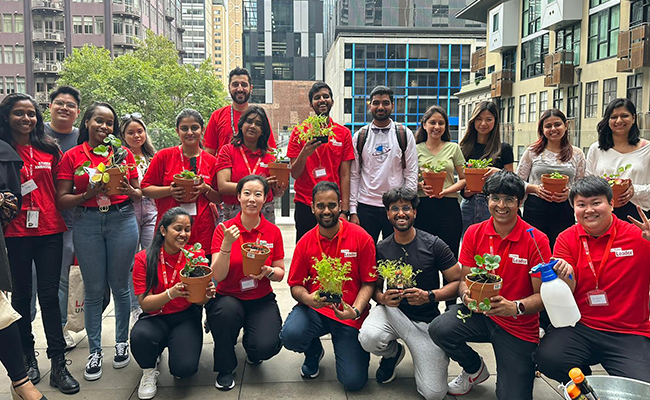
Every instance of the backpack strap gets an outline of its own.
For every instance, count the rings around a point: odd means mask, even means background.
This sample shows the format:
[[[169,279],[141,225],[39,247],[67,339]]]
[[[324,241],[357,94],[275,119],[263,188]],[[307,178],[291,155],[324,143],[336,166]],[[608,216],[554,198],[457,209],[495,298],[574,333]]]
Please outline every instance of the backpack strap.
[[[358,133],[357,138],[357,150],[359,158],[359,167],[361,170],[362,164],[362,159],[363,149],[367,140],[368,125],[366,125],[361,128]]]
[[[395,123],[396,127],[396,133],[399,146],[402,152],[402,159],[401,157],[402,164],[402,168],[406,170],[406,166],[405,153],[407,147],[406,130],[404,125],[399,123]]]

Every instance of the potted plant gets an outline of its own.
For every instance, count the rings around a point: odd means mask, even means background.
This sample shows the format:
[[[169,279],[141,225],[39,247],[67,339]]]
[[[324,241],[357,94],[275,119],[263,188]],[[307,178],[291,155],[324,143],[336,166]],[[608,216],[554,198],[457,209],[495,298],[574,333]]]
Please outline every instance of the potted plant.
[[[443,189],[445,179],[447,174],[445,170],[446,164],[445,160],[441,160],[434,166],[430,163],[425,163],[420,167],[420,171],[425,184],[432,187],[433,193],[440,193]]]
[[[632,167],[631,164],[626,164],[628,165],[618,167],[613,174],[603,174],[603,178],[608,181],[612,189],[614,202],[614,207],[621,207],[622,205],[618,200],[621,194],[627,190],[631,183],[631,179],[624,179],[620,177],[623,173]]]
[[[269,152],[275,156],[275,161],[270,163],[269,163],[268,167],[271,175],[277,176],[278,183],[288,188],[291,169],[290,161],[288,157],[282,155],[282,150],[278,149],[270,149]]]
[[[401,290],[410,288],[416,286],[415,276],[421,271],[413,271],[412,265],[405,263],[401,260],[380,260],[378,263],[376,268],[379,275],[386,283],[387,289],[394,289]]]
[[[550,174],[544,174],[541,176],[542,184],[544,188],[552,193],[562,193],[567,184],[570,178],[566,175],[561,174],[557,171]]]
[[[254,242],[248,242],[241,245],[242,260],[243,272],[244,276],[255,275],[260,275],[262,266],[264,265],[270,254],[270,250],[267,246]]]
[[[342,288],[345,281],[349,281],[353,279],[348,276],[351,271],[351,262],[342,263],[340,258],[330,257],[323,253],[323,258],[319,260],[314,256],[313,259],[315,263],[313,267],[316,271],[316,275],[313,279],[313,283],[318,283],[320,287],[318,295],[322,301],[332,303],[340,303],[343,292]]]
[[[299,141],[308,142],[313,139],[317,139],[325,144],[329,141],[329,137],[334,135],[332,127],[328,125],[328,117],[325,115],[311,115],[295,127],[299,133]]]
[[[200,177],[192,171],[188,170],[183,170],[182,172],[173,176],[173,180],[176,185],[185,188],[185,195],[181,202],[182,203],[186,203],[190,202],[191,198],[193,197],[191,193],[194,185],[200,183]]]
[[[492,158],[488,159],[471,159],[466,162],[465,166],[464,171],[466,182],[466,188],[473,192],[481,192],[483,187],[484,181],[483,175],[487,172],[492,163]]]
[[[196,243],[189,249],[181,249],[186,259],[185,265],[180,274],[180,279],[183,283],[190,294],[187,300],[192,303],[201,303],[205,298],[205,292],[212,276],[212,270],[208,265],[209,261],[206,257],[196,254],[202,247],[200,243]]]
[[[498,295],[502,285],[502,278],[492,272],[499,267],[501,259],[500,255],[494,255],[486,253],[482,256],[476,254],[474,258],[477,266],[470,269],[470,273],[465,276],[465,280],[469,291],[471,300],[467,306],[470,311],[480,313],[491,309],[490,298]],[[457,317],[464,320],[472,314],[463,314],[459,309]]]
[[[100,144],[93,149],[94,154],[107,158],[106,162],[100,162],[94,170],[90,169],[91,161],[87,161],[77,168],[75,175],[80,176],[89,173],[89,179],[92,184],[103,182],[106,188],[106,195],[110,196],[122,194],[120,189],[122,180],[126,175],[129,170],[135,167],[134,165],[128,165],[124,163],[128,152],[122,146],[121,140],[110,133],[103,141],[104,144]]]

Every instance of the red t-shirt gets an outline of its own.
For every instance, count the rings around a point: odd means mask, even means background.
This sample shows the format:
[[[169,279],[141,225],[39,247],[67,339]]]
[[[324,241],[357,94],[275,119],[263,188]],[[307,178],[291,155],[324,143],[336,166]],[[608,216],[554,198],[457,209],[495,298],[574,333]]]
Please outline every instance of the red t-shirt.
[[[260,150],[253,152],[245,146],[238,146],[236,147],[232,144],[227,144],[221,148],[218,155],[217,164],[217,172],[229,168],[232,170],[231,175],[231,182],[236,183],[244,177],[253,173],[259,175],[267,177],[270,175],[268,165],[270,162],[274,162],[275,158],[273,155],[267,152],[263,157]],[[239,204],[237,196],[224,195],[222,196],[224,204]],[[273,201],[273,193],[270,191],[267,197],[267,202]],[[243,149],[244,155],[241,154]]]
[[[94,168],[101,162],[106,163],[108,159],[94,153],[86,141],[80,145],[73,147],[64,154],[58,170],[57,179],[62,180],[70,180],[74,182],[75,194],[79,194],[83,193],[87,190],[89,182],[89,177],[86,173],[80,176],[75,175],[76,169],[87,161],[91,161],[90,167]],[[128,180],[139,179],[134,157],[129,148],[121,147],[127,151],[127,155],[125,161],[121,164],[126,165],[133,166],[127,173]],[[111,204],[118,204],[128,200],[128,196],[124,195],[115,195],[110,196]],[[88,207],[98,207],[96,197],[83,202],[81,206]]]
[[[313,267],[314,262],[313,257],[322,258],[321,249],[329,256],[340,256],[342,263],[351,262],[351,276],[352,280],[344,282],[342,300],[352,306],[363,283],[376,281],[376,252],[375,245],[370,235],[360,226],[341,220],[341,227],[338,233],[330,240],[320,235],[318,225],[305,234],[296,245],[294,252],[288,279],[289,286],[304,286],[309,293],[316,291],[320,285],[313,282],[316,272]],[[359,329],[369,312],[370,304],[362,313],[360,320],[341,320],[337,318],[333,310],[329,307],[323,307],[315,310],[322,315],[346,325]],[[341,235],[340,247],[337,246]],[[321,247],[317,244],[320,238]]]
[[[329,181],[341,185],[339,172],[341,163],[345,161],[354,160],[354,153],[351,134],[350,130],[343,126],[336,123],[330,118],[330,125],[333,129],[334,135],[327,144],[320,145],[312,155],[307,158],[304,171],[294,183],[295,197],[293,202],[299,202],[309,206],[312,201],[312,190],[317,183],[321,181]],[[297,158],[306,143],[298,139],[299,133],[295,128],[290,137],[287,153],[287,156],[291,158]],[[314,171],[319,168],[324,168],[327,175],[317,178],[315,177]]]
[[[250,290],[242,291],[240,283],[245,277],[243,273],[241,247],[241,243],[255,242],[258,238],[262,244],[270,248],[270,254],[265,264],[270,266],[273,262],[284,258],[283,240],[280,229],[275,225],[269,222],[262,216],[260,224],[251,231],[246,230],[243,225],[241,219],[241,213],[238,213],[235,217],[223,223],[227,228],[235,224],[240,229],[241,239],[232,244],[230,256],[230,268],[226,278],[217,284],[217,293],[224,295],[235,297],[242,300],[252,300],[261,298],[272,292],[271,284],[269,279],[264,278],[258,281],[258,287]],[[220,251],[223,240],[223,230],[217,226],[214,232],[212,243],[212,251],[215,255]]]
[[[593,329],[618,333],[639,335],[650,337],[649,304],[650,280],[650,243],[642,238],[641,231],[635,226],[619,219],[612,214],[613,222],[606,233],[596,238],[586,233],[583,227],[577,224],[567,229],[558,236],[554,249],[554,256],[563,259],[573,266],[576,283],[574,294],[581,316],[580,322]],[[600,274],[598,281],[599,289],[605,291],[609,304],[608,306],[589,306],[587,293],[595,289],[596,279],[590,267],[582,241],[586,238],[595,271]],[[614,237],[606,264],[600,268],[606,246],[613,233]]]
[[[494,272],[503,278],[503,286],[500,291],[499,295],[510,301],[519,300],[530,296],[534,294],[531,277],[540,278],[540,273],[529,274],[530,268],[542,262],[532,239],[526,230],[533,227],[518,217],[517,223],[511,232],[503,239],[495,231],[492,218],[469,227],[464,236],[459,259],[460,264],[466,267],[477,267],[473,256],[490,253],[490,237],[493,241],[495,252],[502,257],[500,267]],[[529,314],[513,317],[491,316],[492,320],[507,332],[516,337],[525,341],[539,343],[539,323],[538,314]],[[549,241],[546,235],[537,229],[533,228],[536,241],[545,260],[549,260],[551,256]]]
[[[157,152],[152,159],[148,169],[141,183],[143,188],[150,186],[170,186],[173,181],[173,176],[191,168],[189,159],[182,154],[181,146],[162,149]],[[193,217],[192,233],[189,244],[200,243],[209,255],[211,237],[215,227],[214,217],[209,206],[210,201],[202,194],[197,200],[196,205],[197,215]],[[216,158],[208,153],[202,150],[196,164],[197,172],[213,189],[217,190],[216,163]],[[158,212],[156,226],[166,211],[180,205],[171,195],[155,200]]]
[[[237,132],[239,119],[242,113],[232,109],[232,105],[228,105],[214,111],[212,114],[206,127],[203,145],[208,148],[215,149],[217,156],[222,147],[231,142],[232,138]],[[276,148],[276,143],[272,129],[268,143],[270,148]],[[233,113],[233,119],[231,124],[231,108]]]
[[[149,294],[157,294],[162,293],[180,281],[180,271],[185,267],[185,258],[181,251],[173,255],[167,253],[163,248],[165,264],[161,264],[158,260],[158,283]],[[138,296],[144,294],[147,288],[146,277],[147,266],[146,255],[146,250],[142,250],[135,255],[133,274],[134,295]],[[154,314],[171,314],[183,311],[190,307],[191,303],[184,298],[180,297],[171,300],[163,306],[163,308]],[[205,255],[202,249],[195,253],[201,256]],[[165,284],[165,276],[162,272],[164,267],[167,277],[167,284]],[[189,244],[184,247],[190,251],[191,247]]]
[[[54,183],[59,165],[57,161],[53,155],[31,146],[25,146],[16,144],[15,149],[24,163],[20,172],[22,184],[33,178],[38,188],[23,197],[21,210],[5,229],[5,237],[17,237],[40,236],[55,234],[68,230],[56,206],[56,191]],[[26,228],[26,222],[27,210],[31,208],[38,209],[38,228]],[[59,161],[63,155],[59,154]]]

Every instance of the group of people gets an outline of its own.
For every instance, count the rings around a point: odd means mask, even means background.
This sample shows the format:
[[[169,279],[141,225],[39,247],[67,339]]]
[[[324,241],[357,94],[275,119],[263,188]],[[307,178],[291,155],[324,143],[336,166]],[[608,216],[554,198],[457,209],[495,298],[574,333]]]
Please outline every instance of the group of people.
[[[37,103],[27,94],[10,94],[0,103],[0,215],[2,219],[12,286],[11,304],[22,318],[0,330],[0,358],[7,369],[17,396],[25,400],[42,398],[33,385],[40,380],[30,320],[33,263],[52,372],[49,383],[67,394],[79,392],[79,384],[66,367],[65,352],[72,344],[65,331],[70,267],[76,258],[84,281],[84,316],[90,351],[83,378],[90,381],[102,378],[102,313],[109,292],[115,303],[115,346],[113,368],[124,368],[133,356],[143,371],[137,396],[147,400],[156,396],[160,355],[167,347],[170,373],[179,380],[197,373],[203,340],[203,310],[214,344],[215,387],[225,391],[235,387],[236,343],[242,329],[246,363],[256,366],[278,354],[282,347],[305,355],[299,374],[306,379],[316,378],[325,352],[319,337],[331,333],[338,379],[348,391],[360,390],[367,383],[370,353],[382,357],[375,376],[379,383],[390,383],[408,348],[412,355],[418,392],[429,400],[465,394],[490,376],[487,366],[467,342],[492,342],[497,362],[497,398],[531,399],[535,369],[558,381],[566,381],[569,368],[602,364],[609,374],[650,381],[650,350],[650,272],[641,261],[650,251],[650,210],[649,142],[640,138],[634,105],[624,98],[610,102],[598,127],[599,138],[586,156],[570,143],[566,116],[555,108],[541,113],[537,140],[524,152],[515,174],[512,146],[500,140],[498,108],[490,101],[477,104],[460,144],[451,141],[447,111],[435,105],[426,111],[415,134],[390,118],[395,104],[391,88],[374,87],[368,102],[373,121],[354,134],[329,118],[334,93],[325,82],[315,82],[307,96],[314,113],[327,116],[332,134],[325,143],[315,139],[304,142],[295,128],[287,144],[295,193],[296,247],[286,272],[283,237],[275,223],[274,200],[289,188],[268,170],[277,146],[264,108],[247,104],[253,88],[248,70],[239,67],[230,72],[228,89],[233,103],[213,112],[206,126],[200,113],[186,108],[175,119],[180,145],[155,151],[140,113],[118,116],[110,104],[96,102],[85,110],[78,129],[73,126],[80,112],[81,94],[73,87],[61,86],[50,95],[51,122],[45,123]],[[555,329],[543,316],[539,274],[529,274],[531,267],[557,257],[556,272],[573,290],[582,318],[576,327]],[[488,311],[471,313],[467,306],[472,300],[464,277],[477,265],[476,255],[499,255],[502,287]],[[214,274],[201,302],[192,303],[179,275],[186,262],[185,250],[206,259]],[[336,258],[349,267],[340,302],[333,304],[319,294],[320,282],[314,264],[326,257]],[[411,264],[417,274],[414,288],[388,288],[375,269],[381,259]],[[240,247],[251,242],[267,246],[270,255],[259,274],[245,275]],[[469,159],[493,159],[481,192],[467,191],[463,167]],[[271,283],[284,280],[285,274],[296,304],[283,323]],[[599,176],[631,163],[622,176],[632,182],[614,203],[610,184]],[[447,177],[440,193],[422,181],[418,169],[426,164],[441,166]],[[560,194],[548,191],[540,175],[557,171],[569,177],[569,184]],[[464,368],[457,378],[447,383],[449,357]],[[109,166],[119,167],[122,176],[116,188],[105,178]],[[176,184],[174,174],[194,172],[193,187]],[[441,314],[439,302],[446,302],[447,311]]]

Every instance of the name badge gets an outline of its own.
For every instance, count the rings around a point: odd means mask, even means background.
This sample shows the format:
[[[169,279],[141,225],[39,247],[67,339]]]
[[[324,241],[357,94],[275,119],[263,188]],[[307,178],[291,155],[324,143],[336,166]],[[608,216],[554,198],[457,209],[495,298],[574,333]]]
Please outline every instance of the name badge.
[[[181,203],[180,206],[183,210],[185,210],[188,214],[192,216],[196,216],[197,214],[197,208],[196,203]]]
[[[314,178],[322,178],[326,176],[327,176],[327,172],[325,168],[318,168],[313,171]]]
[[[590,306],[598,307],[599,306],[608,306],[609,304],[607,296],[605,291],[599,289],[595,289],[588,292],[587,295],[588,302]]]
[[[349,258],[353,258],[357,257],[357,252],[352,252],[346,249],[345,250],[341,250],[341,252],[343,255],[343,257]]]
[[[344,144],[343,143],[338,141],[334,139],[333,139],[329,142],[334,146],[340,147]]]
[[[39,209],[35,208],[29,208],[28,210],[27,208],[26,221],[26,228],[34,228],[32,229],[38,228],[39,213]]]
[[[611,249],[611,252],[615,253],[615,256],[618,257],[629,257],[634,255],[634,253],[632,249],[626,250],[621,249],[623,248],[614,248],[616,249]]]
[[[242,292],[252,290],[258,287],[258,281],[255,279],[248,277],[246,277],[240,281],[240,288]]]
[[[21,186],[21,195],[24,196],[30,193],[38,188],[34,180],[30,179],[29,181],[24,182]]]

